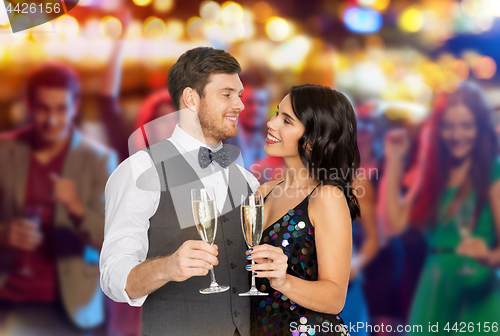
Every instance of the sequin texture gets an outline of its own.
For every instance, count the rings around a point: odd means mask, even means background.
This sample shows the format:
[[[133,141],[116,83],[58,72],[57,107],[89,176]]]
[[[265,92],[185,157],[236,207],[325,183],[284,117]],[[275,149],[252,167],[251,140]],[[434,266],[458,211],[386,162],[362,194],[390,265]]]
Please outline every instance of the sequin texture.
[[[344,323],[340,315],[320,313],[302,307],[271,287],[267,278],[256,278],[257,288],[270,294],[266,297],[252,297],[251,335],[328,335],[349,336],[348,328]],[[309,220],[307,209],[309,197],[307,197],[293,209],[289,210],[280,220],[267,228],[263,234],[262,242],[275,246],[279,246],[289,258],[287,273],[305,280],[314,281],[318,279],[318,269],[315,246],[314,229]]]

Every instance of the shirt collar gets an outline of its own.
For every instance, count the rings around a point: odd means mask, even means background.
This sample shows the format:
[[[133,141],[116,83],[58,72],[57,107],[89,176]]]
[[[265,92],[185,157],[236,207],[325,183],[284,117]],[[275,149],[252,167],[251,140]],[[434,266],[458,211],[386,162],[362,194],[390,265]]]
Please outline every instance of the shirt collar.
[[[186,132],[177,124],[172,134],[171,139],[178,144],[178,146],[182,148],[186,152],[197,158],[198,154],[199,148],[202,147],[208,148],[213,151],[219,151],[223,146],[222,141],[216,148],[212,148],[200,141],[196,139],[190,135]]]

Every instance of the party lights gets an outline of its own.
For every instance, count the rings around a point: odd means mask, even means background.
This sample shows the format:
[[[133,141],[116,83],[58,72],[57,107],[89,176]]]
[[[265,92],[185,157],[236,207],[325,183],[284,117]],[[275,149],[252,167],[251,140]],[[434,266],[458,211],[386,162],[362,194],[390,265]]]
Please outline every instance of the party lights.
[[[367,8],[352,7],[348,7],[344,12],[343,19],[346,26],[350,30],[354,32],[363,33],[372,33],[377,32],[381,28],[382,24],[382,17],[379,12],[375,10]]]
[[[412,33],[419,31],[422,27],[423,22],[423,18],[422,13],[420,9],[416,7],[409,7],[403,11],[402,15],[399,17],[398,24],[401,30]]]
[[[267,21],[266,28],[266,32],[271,40],[276,41],[282,41],[288,37],[290,30],[289,23],[288,25],[287,21],[281,18],[277,17],[272,17]]]

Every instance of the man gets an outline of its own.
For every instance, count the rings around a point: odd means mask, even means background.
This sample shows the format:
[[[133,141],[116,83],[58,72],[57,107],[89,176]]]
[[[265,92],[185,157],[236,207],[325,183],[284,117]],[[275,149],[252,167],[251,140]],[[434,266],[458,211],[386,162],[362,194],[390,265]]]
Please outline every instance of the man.
[[[104,211],[103,193],[107,178],[116,166],[116,157],[112,152],[87,140],[75,129],[73,121],[79,107],[79,85],[77,77],[71,69],[59,64],[46,64],[34,70],[28,78],[25,101],[32,120],[28,127],[2,136],[0,142],[0,229],[0,335],[88,335],[89,331],[102,323],[104,319],[103,296],[99,286],[98,252],[103,241]]]
[[[222,50],[200,47],[185,52],[172,67],[169,74],[169,91],[179,115],[179,122],[171,137],[133,155],[122,163],[109,179],[106,189],[106,215],[105,238],[101,258],[101,285],[105,293],[114,300],[142,307],[142,334],[150,336],[163,335],[249,335],[249,299],[237,295],[249,288],[249,275],[245,268],[247,261],[245,255],[246,247],[241,230],[239,205],[241,196],[257,189],[259,185],[255,177],[238,164],[221,159],[225,150],[222,145],[222,140],[238,135],[237,119],[244,107],[240,99],[243,87],[239,78],[240,66],[232,56]],[[202,241],[197,233],[191,209],[190,191],[194,188],[214,188],[219,214],[216,240],[213,246]],[[210,283],[207,274],[213,264],[219,285],[230,285],[231,289],[222,293],[203,295],[198,292]],[[213,160],[203,160],[211,156]]]

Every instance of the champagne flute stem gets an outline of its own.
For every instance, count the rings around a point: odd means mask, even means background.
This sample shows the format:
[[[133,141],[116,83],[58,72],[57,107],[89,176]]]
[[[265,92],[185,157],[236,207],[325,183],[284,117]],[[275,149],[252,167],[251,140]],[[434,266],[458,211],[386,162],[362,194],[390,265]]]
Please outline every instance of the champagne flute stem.
[[[255,288],[256,284],[255,286],[255,277],[256,276],[252,275],[251,282],[251,287],[254,288]],[[252,265],[255,265],[255,260],[252,259],[251,262]]]
[[[211,287],[218,286],[217,281],[216,283],[215,275],[213,269],[213,265],[210,270],[211,276]]]

